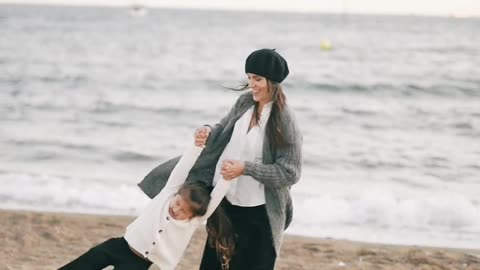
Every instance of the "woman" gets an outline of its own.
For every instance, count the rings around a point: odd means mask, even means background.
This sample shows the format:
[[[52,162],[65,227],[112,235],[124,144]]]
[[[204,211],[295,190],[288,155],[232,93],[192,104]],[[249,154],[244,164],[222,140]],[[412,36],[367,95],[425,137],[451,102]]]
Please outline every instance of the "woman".
[[[273,269],[281,246],[283,231],[289,226],[292,216],[292,206],[289,188],[298,181],[301,173],[302,159],[302,137],[292,113],[288,107],[280,83],[287,77],[289,72],[286,60],[274,50],[264,49],[252,52],[246,60],[245,71],[248,77],[248,84],[243,89],[249,88],[252,90],[241,95],[229,113],[214,127],[205,126],[197,129],[194,136],[197,144],[206,142],[205,149],[189,175],[190,179],[209,179],[215,184],[222,177],[226,179],[239,178],[227,193],[224,207],[233,224],[234,231],[237,236],[234,253],[228,266],[230,270]],[[154,169],[139,185],[146,194],[152,197],[162,189],[171,170],[179,158],[175,158]],[[200,269],[204,270],[223,269],[214,248],[207,242],[204,252]]]

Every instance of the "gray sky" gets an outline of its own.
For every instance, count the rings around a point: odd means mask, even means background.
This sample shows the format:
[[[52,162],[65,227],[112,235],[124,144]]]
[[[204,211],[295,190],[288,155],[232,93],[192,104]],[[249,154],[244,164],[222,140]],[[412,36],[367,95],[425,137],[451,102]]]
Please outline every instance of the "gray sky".
[[[0,0],[0,3],[30,3],[39,4],[46,3],[76,5],[91,5],[122,6],[138,3],[148,6],[167,7],[212,8],[246,10],[267,10],[290,11],[308,11],[331,12],[340,13],[344,11],[352,13],[414,14],[421,15],[442,15],[447,16],[451,15],[462,16],[480,16],[480,0]]]

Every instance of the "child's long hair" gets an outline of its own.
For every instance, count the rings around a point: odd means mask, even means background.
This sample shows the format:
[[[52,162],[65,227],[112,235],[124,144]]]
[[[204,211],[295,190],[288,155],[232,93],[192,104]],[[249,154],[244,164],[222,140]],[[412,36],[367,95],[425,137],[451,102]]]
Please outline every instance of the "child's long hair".
[[[232,224],[230,220],[223,209],[224,201],[222,202],[208,219],[207,222],[208,242],[210,246],[215,248],[220,261],[222,265],[223,270],[229,270],[229,263],[235,248],[235,241]],[[199,182],[187,182],[180,188],[178,192],[184,199],[188,199],[192,209],[193,216],[203,216],[206,212],[211,199],[210,194],[213,189],[213,186],[208,186],[203,182],[197,181]]]
[[[225,199],[221,203],[207,221],[208,242],[210,246],[215,248],[220,261],[222,265],[222,270],[229,270],[229,263],[235,249],[235,236],[233,232],[233,227],[231,222],[229,218],[226,214],[224,209]]]

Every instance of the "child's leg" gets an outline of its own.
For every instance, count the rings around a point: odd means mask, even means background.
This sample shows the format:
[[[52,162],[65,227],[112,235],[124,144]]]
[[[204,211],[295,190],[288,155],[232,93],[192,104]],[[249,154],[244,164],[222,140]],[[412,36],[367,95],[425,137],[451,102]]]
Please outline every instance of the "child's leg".
[[[152,262],[134,253],[128,244],[125,239],[122,238],[123,242],[122,241],[123,246],[122,250],[116,255],[122,260],[116,260],[119,261],[113,264],[115,270],[147,270],[151,266]]]
[[[122,238],[112,238],[92,248],[88,251],[76,259],[64,266],[58,270],[101,270],[107,266],[115,264],[119,249],[121,249],[125,241],[122,236]]]
[[[145,261],[138,261],[136,262],[128,263],[115,266],[114,269],[115,270],[148,270],[152,263]]]

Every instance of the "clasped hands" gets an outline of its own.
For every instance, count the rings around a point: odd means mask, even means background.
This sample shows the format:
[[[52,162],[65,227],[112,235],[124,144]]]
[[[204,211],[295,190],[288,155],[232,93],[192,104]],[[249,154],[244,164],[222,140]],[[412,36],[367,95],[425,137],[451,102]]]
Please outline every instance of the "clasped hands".
[[[221,172],[220,172],[225,180],[230,180],[235,178],[243,174],[245,169],[245,164],[243,161],[233,160],[224,160],[223,159],[222,164]]]
[[[223,160],[222,163],[221,172],[220,172],[225,180],[231,180],[243,174],[245,169],[245,164],[243,161],[235,160]],[[194,134],[194,139],[195,145],[199,146],[203,146],[206,142],[211,131],[210,127],[204,126],[197,129]]]

